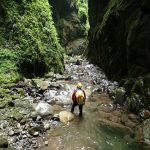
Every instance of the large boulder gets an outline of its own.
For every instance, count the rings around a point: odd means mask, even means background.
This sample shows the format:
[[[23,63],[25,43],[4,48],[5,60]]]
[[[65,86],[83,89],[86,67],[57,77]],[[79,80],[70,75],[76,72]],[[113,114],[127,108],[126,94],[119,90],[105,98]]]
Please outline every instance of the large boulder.
[[[53,113],[53,107],[52,106],[45,102],[40,102],[40,104],[39,102],[35,108],[36,111],[39,115],[43,116],[52,115]]]
[[[61,111],[59,114],[59,118],[61,122],[65,123],[65,124],[75,119],[74,113],[73,115],[71,112],[67,111]]]

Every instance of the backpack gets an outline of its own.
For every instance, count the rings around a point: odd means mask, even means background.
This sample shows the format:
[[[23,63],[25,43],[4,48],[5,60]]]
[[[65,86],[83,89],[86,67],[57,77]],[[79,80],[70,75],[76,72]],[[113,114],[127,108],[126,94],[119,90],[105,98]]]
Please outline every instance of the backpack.
[[[77,90],[75,94],[76,100],[79,105],[85,104],[84,103],[84,97],[85,99],[84,92],[81,90]]]

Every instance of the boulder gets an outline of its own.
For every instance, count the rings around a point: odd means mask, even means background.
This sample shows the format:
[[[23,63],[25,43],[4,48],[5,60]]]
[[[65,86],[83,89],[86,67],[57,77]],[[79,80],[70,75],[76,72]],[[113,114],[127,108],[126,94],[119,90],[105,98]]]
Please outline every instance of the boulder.
[[[73,115],[71,112],[67,111],[61,111],[59,114],[60,121],[64,123],[67,123],[75,119],[74,113]]]
[[[44,90],[48,89],[49,85],[49,82],[48,81],[44,81],[40,79],[32,79],[33,85],[37,86],[35,87],[42,89],[40,90]]]
[[[45,102],[40,102],[40,104],[39,102],[35,108],[36,111],[39,115],[43,116],[52,115],[53,113],[53,107],[52,106]]]

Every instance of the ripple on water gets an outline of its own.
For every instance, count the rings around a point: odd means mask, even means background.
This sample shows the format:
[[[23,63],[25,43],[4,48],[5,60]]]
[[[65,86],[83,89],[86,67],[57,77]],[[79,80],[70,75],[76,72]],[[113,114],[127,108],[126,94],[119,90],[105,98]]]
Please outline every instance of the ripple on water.
[[[68,124],[70,125],[63,125],[56,126],[54,130],[49,132],[49,146],[47,147],[42,147],[41,150],[111,150],[137,150],[141,150],[140,149],[139,145],[134,144],[130,144],[128,143],[123,139],[124,135],[120,132],[118,130],[116,131],[113,129],[107,126],[101,125],[98,120],[98,118],[94,117],[98,114],[95,112],[92,113],[85,109],[84,110],[84,117],[82,118],[78,118],[78,117],[72,122]]]

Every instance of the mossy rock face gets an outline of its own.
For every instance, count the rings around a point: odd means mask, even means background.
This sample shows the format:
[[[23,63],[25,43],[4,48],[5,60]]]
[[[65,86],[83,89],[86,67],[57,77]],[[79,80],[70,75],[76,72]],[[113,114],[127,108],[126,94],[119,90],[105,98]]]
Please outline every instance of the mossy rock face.
[[[150,8],[149,1],[147,0],[144,1],[140,0],[107,0],[97,1],[89,0],[89,21],[90,25],[89,38],[89,43],[87,55],[89,60],[98,65],[104,70],[109,78],[121,81],[121,86],[124,86],[126,90],[126,95],[130,96],[128,101],[132,103],[132,108],[139,109],[143,108],[148,108],[149,104],[149,90],[150,84],[149,80],[150,68],[150,54],[149,50],[150,44]],[[139,99],[135,98],[134,94],[139,95]],[[125,79],[124,81],[121,79]],[[133,106],[137,105],[137,107]]]
[[[0,3],[1,12],[0,15],[0,25],[1,23],[0,32],[0,73],[7,78],[0,77],[1,82],[7,81],[5,82],[11,81],[10,82],[18,80],[20,77],[18,71],[22,73],[23,75],[31,77],[34,76],[38,76],[42,75],[48,71],[53,71],[62,73],[64,69],[63,62],[63,50],[59,43],[58,37],[51,13],[51,7],[48,2],[48,0],[29,1],[27,0],[23,1],[7,0],[2,0]]]
[[[61,44],[66,47],[67,46],[69,42],[73,41],[79,38],[83,38],[87,37],[88,23],[88,5],[87,0],[86,1],[76,0],[49,0],[50,4],[52,5],[53,15],[53,16],[59,36],[61,40]]]
[[[7,139],[1,136],[0,137],[0,148],[8,148],[8,143]]]
[[[150,27],[149,29],[150,23],[150,14],[149,12],[150,8],[149,1],[147,0],[144,1],[140,0],[138,2],[135,0],[119,0],[99,1],[95,1],[89,0],[89,19],[91,27],[89,33],[89,47],[88,56],[91,61],[101,66],[110,78],[121,79],[122,77],[131,76],[133,77],[142,76],[149,72],[150,60],[149,48],[150,44]]]

